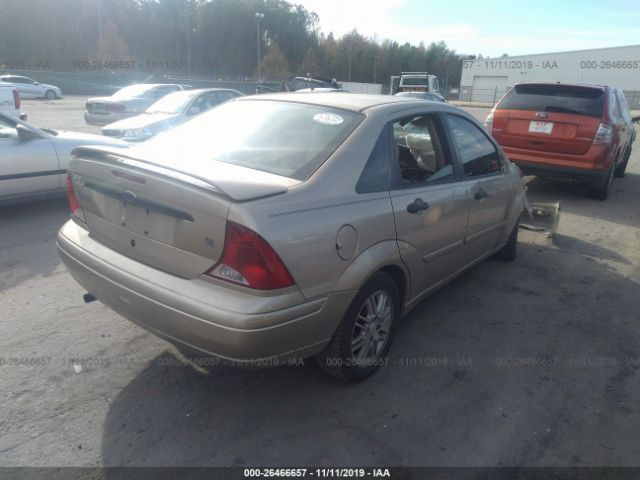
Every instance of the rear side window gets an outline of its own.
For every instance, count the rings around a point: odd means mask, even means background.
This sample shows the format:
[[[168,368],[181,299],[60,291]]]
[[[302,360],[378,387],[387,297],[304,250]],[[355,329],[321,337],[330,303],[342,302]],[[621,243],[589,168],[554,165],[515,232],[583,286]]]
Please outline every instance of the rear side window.
[[[461,117],[453,115],[447,114],[447,121],[462,164],[464,169],[465,177],[471,177],[499,173],[502,169],[499,155],[495,147],[488,139],[481,129],[469,121]]]
[[[550,85],[518,85],[511,90],[500,103],[496,109],[501,110],[528,110],[575,114],[602,118],[605,94],[603,90],[576,86],[548,84]]]
[[[378,139],[357,184],[356,189],[357,193],[370,193],[388,190],[389,186],[390,160],[390,152],[389,129],[385,126]]]

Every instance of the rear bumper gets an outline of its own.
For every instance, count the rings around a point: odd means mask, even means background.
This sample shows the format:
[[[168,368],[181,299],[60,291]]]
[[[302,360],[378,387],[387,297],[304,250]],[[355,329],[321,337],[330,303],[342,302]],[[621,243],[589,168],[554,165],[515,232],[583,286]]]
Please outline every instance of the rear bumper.
[[[520,168],[525,175],[534,175],[556,180],[592,184],[600,183],[606,178],[612,159],[608,148],[600,146],[594,146],[585,155],[574,155],[539,151],[503,146],[503,150],[508,158]]]
[[[60,231],[57,238],[57,245],[60,256],[74,279],[107,306],[124,317],[153,333],[177,345],[218,357],[226,362],[251,365],[274,365],[293,358],[304,358],[314,355],[324,348],[344,314],[355,292],[344,292],[278,309],[268,306],[277,304],[277,299],[256,296],[252,299],[246,292],[227,287],[222,287],[203,279],[183,279],[141,264],[121,255],[91,239],[86,231],[70,220]]]
[[[90,125],[100,126],[104,126],[109,124],[138,114],[136,113],[106,113],[100,114],[96,113],[84,112],[84,118],[85,122]]]
[[[565,181],[588,184],[596,184],[601,183],[605,180],[607,172],[561,167],[543,164],[524,162],[511,158],[510,160],[518,166],[522,171],[524,175],[534,175],[554,180]]]

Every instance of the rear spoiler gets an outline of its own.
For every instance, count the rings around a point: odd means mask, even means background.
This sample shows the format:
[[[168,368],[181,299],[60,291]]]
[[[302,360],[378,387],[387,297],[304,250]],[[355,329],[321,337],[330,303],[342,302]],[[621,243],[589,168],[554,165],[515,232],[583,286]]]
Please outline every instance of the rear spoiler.
[[[74,158],[82,158],[95,159],[128,166],[137,169],[162,175],[207,191],[225,196],[234,201],[246,201],[270,196],[287,192],[289,188],[301,182],[268,174],[261,175],[283,179],[280,181],[271,181],[267,178],[251,179],[253,173],[263,174],[247,168],[220,162],[216,167],[214,176],[206,176],[157,163],[134,156],[128,153],[130,149],[118,147],[96,146],[82,146],[74,149],[71,153]]]

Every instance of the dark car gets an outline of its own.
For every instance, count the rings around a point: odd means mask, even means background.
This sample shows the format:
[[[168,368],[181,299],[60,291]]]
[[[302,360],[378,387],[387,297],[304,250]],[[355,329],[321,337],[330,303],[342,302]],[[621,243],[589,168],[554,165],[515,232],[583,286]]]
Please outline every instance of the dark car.
[[[316,89],[340,89],[335,79],[307,74],[307,77],[295,77],[288,85],[288,91],[292,91],[292,92],[305,89],[315,90]]]
[[[565,180],[587,184],[589,196],[602,200],[608,197],[613,177],[623,177],[636,135],[625,96],[620,90],[610,86],[586,84],[551,83],[522,83],[514,86],[500,101],[486,118],[485,127],[503,148],[508,157],[526,174],[552,179]]]

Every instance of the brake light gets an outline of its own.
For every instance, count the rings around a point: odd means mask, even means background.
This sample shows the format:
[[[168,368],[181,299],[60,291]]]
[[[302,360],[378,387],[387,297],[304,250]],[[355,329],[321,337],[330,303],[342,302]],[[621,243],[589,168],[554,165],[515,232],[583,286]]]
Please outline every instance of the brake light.
[[[108,104],[108,109],[115,112],[120,112],[125,111],[126,107],[125,105],[121,104]]]
[[[486,131],[490,134],[492,133],[493,123],[494,114],[493,113],[489,113],[485,119],[483,125]]]
[[[21,105],[21,100],[19,94],[20,93],[16,90],[13,90],[14,104],[16,110],[19,110]]]
[[[206,274],[223,280],[261,290],[270,290],[292,286],[294,282],[288,270],[278,255],[273,249],[260,235],[248,228],[232,222],[227,222],[224,249],[220,261]]]
[[[599,126],[593,141],[593,145],[607,145],[611,143],[612,139],[613,130],[611,126],[606,124],[602,123]]]
[[[85,215],[83,210],[75,194],[72,177],[68,172],[66,181],[67,185],[67,190],[70,209],[72,216],[74,217],[83,223],[86,223]]]

